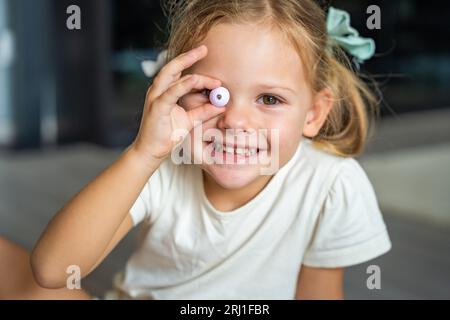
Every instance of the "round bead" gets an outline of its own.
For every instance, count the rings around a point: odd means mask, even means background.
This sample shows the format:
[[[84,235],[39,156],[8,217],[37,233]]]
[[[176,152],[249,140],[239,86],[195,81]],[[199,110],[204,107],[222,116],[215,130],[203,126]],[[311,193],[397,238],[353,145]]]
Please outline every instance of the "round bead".
[[[209,99],[210,97],[210,102],[217,107],[223,107],[228,103],[230,98],[230,94],[228,90],[226,88],[222,87],[218,87],[210,92]]]

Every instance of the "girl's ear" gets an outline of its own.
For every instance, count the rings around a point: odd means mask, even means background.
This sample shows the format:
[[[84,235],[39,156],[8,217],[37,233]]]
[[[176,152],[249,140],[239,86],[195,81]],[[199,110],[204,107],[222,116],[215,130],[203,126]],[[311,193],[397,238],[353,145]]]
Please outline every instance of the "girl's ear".
[[[307,112],[303,129],[303,134],[305,137],[312,138],[316,136],[319,132],[326,120],[328,115],[332,108],[334,104],[333,94],[329,88],[326,88],[321,91],[315,95],[312,106]]]

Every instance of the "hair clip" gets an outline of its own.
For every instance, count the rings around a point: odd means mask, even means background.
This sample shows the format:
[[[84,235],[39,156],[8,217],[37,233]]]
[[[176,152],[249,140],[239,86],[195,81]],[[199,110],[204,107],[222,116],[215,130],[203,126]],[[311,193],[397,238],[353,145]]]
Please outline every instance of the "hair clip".
[[[359,68],[359,64],[371,58],[375,52],[375,41],[370,38],[365,38],[360,36],[357,30],[350,26],[350,16],[348,12],[330,7],[327,16],[327,30],[331,44],[329,42],[329,49],[331,49],[333,42],[338,44],[339,46],[353,57],[353,61]]]

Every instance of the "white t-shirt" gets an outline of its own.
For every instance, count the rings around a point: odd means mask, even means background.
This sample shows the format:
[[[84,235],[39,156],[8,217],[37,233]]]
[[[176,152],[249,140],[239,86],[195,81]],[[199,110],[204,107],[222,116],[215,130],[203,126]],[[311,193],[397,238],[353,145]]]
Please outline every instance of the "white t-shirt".
[[[167,299],[294,299],[299,272],[302,264],[313,267],[344,267],[364,262],[387,252],[392,246],[372,186],[363,170],[356,160],[332,155],[315,148],[310,140],[304,138],[290,161],[278,171],[263,190],[247,204],[231,212],[222,212],[215,209],[205,196],[201,169],[194,165],[174,165],[169,157],[151,177],[130,211],[135,225],[144,221],[141,240],[136,252],[129,259],[122,277],[116,284],[116,289],[128,298]]]

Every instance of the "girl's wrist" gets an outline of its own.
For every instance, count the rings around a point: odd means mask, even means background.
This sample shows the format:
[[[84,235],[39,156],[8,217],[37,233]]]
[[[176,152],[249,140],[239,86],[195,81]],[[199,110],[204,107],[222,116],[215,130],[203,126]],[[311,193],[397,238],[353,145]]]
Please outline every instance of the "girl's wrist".
[[[148,173],[150,175],[156,170],[157,170],[164,159],[160,158],[156,158],[141,152],[137,149],[134,141],[125,151],[127,157],[129,157],[130,161],[134,163],[134,165],[144,172]]]

